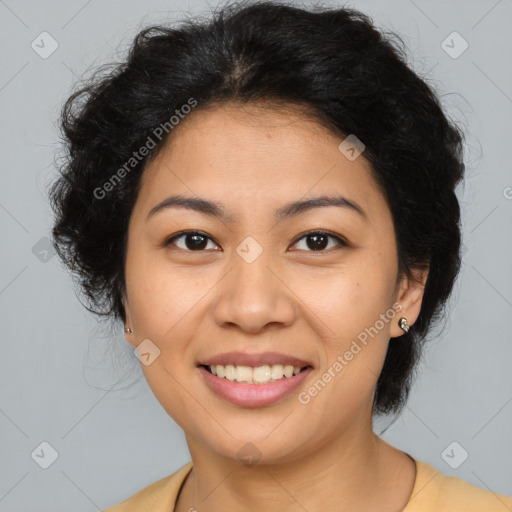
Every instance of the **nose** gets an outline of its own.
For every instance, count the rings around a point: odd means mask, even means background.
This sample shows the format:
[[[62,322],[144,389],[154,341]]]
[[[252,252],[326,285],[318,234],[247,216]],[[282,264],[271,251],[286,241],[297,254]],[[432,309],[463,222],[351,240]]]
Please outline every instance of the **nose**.
[[[273,326],[273,328],[291,325],[295,318],[297,309],[294,305],[294,294],[287,285],[284,273],[269,251],[264,251],[253,261],[246,259],[238,254],[234,254],[231,269],[217,287],[217,296],[214,303],[213,310],[215,320],[220,327],[236,327],[248,333],[254,334]]]

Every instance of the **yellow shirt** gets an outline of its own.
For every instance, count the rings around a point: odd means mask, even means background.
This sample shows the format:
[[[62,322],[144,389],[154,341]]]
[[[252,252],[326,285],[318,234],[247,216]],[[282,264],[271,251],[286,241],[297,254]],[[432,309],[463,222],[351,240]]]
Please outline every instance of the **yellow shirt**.
[[[446,477],[428,464],[415,460],[417,470],[415,482],[411,496],[403,512],[512,512],[512,497],[496,494],[490,491],[481,489],[455,477]],[[191,461],[171,475],[157,481],[144,488],[126,500],[103,511],[104,512],[173,512],[178,493],[182,485],[192,468]]]

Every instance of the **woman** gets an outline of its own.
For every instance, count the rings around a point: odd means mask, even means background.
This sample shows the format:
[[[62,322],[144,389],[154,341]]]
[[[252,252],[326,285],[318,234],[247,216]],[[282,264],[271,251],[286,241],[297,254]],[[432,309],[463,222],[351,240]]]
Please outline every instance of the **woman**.
[[[512,499],[445,476],[373,434],[373,415],[400,411],[406,402],[413,372],[430,326],[440,317],[460,267],[460,211],[454,189],[463,177],[462,132],[446,119],[434,92],[408,67],[398,46],[380,33],[366,16],[350,8],[310,11],[269,1],[251,5],[226,7],[205,23],[190,21],[179,28],[151,27],[138,34],[126,62],[73,95],[63,108],[62,123],[70,154],[50,194],[57,217],[53,233],[58,254],[79,277],[93,311],[124,321],[126,342],[132,345],[153,393],[170,416],[184,429],[192,462],[107,511],[155,511],[282,510],[390,512],[496,510],[512,509]]]

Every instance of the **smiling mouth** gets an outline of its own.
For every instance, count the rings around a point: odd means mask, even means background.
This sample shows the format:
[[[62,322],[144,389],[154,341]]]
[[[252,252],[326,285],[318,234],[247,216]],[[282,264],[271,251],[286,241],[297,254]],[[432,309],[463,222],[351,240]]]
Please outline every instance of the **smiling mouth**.
[[[277,365],[263,365],[258,367],[254,367],[238,365],[200,365],[213,375],[219,378],[236,383],[245,384],[266,384],[292,378],[302,372],[313,367],[309,365],[302,367],[287,365],[275,364]]]

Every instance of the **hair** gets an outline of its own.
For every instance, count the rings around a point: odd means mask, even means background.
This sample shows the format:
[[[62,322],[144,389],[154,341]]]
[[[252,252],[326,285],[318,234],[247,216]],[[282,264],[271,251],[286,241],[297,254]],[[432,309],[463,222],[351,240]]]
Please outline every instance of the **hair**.
[[[197,104],[192,115],[199,115],[201,110],[228,103],[275,104],[280,108],[299,107],[303,113],[343,137],[354,134],[365,144],[364,154],[391,210],[396,236],[399,274],[413,278],[413,270],[429,268],[420,314],[410,331],[391,341],[375,391],[373,414],[400,412],[407,400],[414,371],[431,324],[441,318],[461,265],[460,207],[454,189],[463,176],[463,132],[445,116],[436,92],[408,66],[403,41],[396,34],[377,29],[369,16],[350,8],[315,8],[308,10],[281,3],[264,1],[226,5],[203,21],[186,20],[175,26],[155,25],[142,29],[134,38],[126,59],[105,73],[103,67],[68,98],[61,110],[59,121],[67,151],[57,180],[50,186],[50,203],[56,216],[53,231],[53,243],[60,258],[78,280],[87,299],[87,309],[101,317],[126,320],[122,300],[125,289],[124,273],[128,224],[146,164],[155,157],[172,130],[170,116],[181,113],[192,98]],[[134,152],[145,146],[149,148],[145,157],[134,157]]]

